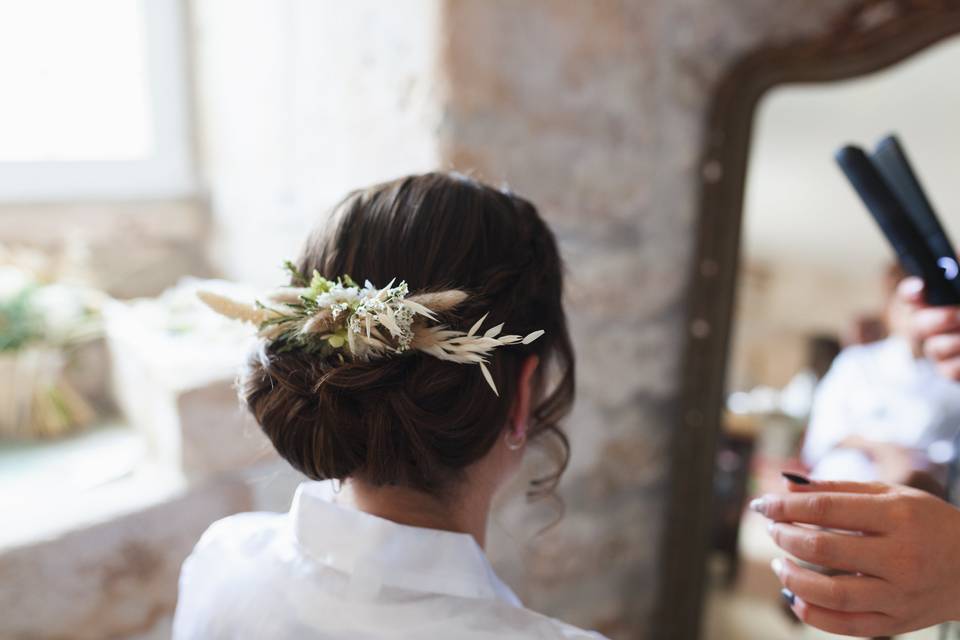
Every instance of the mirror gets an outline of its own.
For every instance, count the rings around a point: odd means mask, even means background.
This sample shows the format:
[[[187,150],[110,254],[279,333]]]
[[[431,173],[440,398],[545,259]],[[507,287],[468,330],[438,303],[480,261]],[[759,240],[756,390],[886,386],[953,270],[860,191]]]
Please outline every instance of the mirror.
[[[746,173],[739,269],[714,491],[715,505],[710,601],[705,626],[705,638],[769,639],[830,636],[797,627],[780,601],[778,584],[768,565],[782,554],[767,537],[764,517],[743,511],[744,501],[754,494],[782,491],[781,469],[796,471],[827,479],[910,483],[918,469],[944,461],[960,427],[960,386],[940,378],[924,358],[916,358],[898,326],[896,306],[890,304],[891,293],[903,276],[890,247],[831,157],[836,149],[850,141],[870,148],[888,132],[898,133],[951,238],[960,234],[960,191],[954,159],[960,146],[960,90],[945,81],[960,67],[960,37],[929,48],[882,72],[834,84],[780,86],[766,93],[755,112]],[[930,637],[919,632],[906,637]]]
[[[668,552],[663,559],[654,637],[726,639],[824,638],[832,636],[794,625],[779,601],[779,586],[768,566],[772,551],[765,531],[742,516],[748,498],[771,484],[780,486],[779,470],[806,468],[800,454],[818,379],[829,369],[839,347],[887,337],[885,306],[892,279],[893,253],[832,159],[835,149],[852,142],[871,149],[883,134],[898,132],[953,239],[960,233],[960,191],[954,186],[956,149],[960,148],[960,123],[955,116],[960,95],[951,85],[960,51],[960,2],[856,1],[831,30],[804,41],[763,43],[733,66],[715,88],[699,166],[701,185],[697,246],[690,273],[686,350],[665,531]],[[925,631],[915,638],[938,637],[936,631]]]

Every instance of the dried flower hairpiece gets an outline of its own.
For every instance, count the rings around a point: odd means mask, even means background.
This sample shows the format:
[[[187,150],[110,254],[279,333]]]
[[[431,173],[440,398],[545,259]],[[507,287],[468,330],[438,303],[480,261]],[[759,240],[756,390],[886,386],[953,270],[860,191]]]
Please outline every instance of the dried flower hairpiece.
[[[428,326],[427,321],[437,321],[436,314],[454,308],[467,298],[467,293],[455,289],[409,295],[407,283],[391,281],[386,287],[378,289],[367,280],[361,288],[347,275],[334,281],[328,280],[315,271],[309,281],[289,260],[284,266],[292,273],[295,286],[280,288],[267,297],[267,303],[244,304],[208,291],[200,291],[198,295],[210,308],[224,316],[245,321],[258,326],[258,335],[279,345],[279,351],[301,350],[327,357],[335,355],[343,361],[347,358],[363,361],[391,356],[409,351],[419,351],[442,360],[479,366],[485,379],[496,395],[500,395],[487,365],[492,351],[500,346],[531,343],[544,334],[542,329],[523,336],[502,334],[503,322],[482,333],[478,333],[486,318],[486,313],[467,333],[440,325]]]

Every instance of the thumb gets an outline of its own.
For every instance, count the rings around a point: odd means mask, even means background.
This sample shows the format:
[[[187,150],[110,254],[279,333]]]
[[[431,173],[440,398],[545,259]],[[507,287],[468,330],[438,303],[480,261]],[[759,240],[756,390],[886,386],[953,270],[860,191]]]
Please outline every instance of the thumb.
[[[912,276],[903,279],[897,287],[897,297],[903,302],[915,305],[920,305],[924,304],[923,294],[924,288],[924,283],[922,279],[918,277]]]

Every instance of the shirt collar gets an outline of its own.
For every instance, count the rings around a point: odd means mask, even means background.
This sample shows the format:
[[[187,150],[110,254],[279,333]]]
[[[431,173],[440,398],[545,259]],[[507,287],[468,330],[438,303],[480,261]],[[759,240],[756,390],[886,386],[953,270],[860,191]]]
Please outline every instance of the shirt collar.
[[[347,575],[350,580],[350,589],[357,595],[374,595],[383,586],[464,597],[498,599],[520,607],[519,599],[496,575],[484,553],[471,535],[403,525],[332,502],[333,491],[330,482],[304,482],[297,489],[290,512],[293,533],[297,541],[314,559]]]
[[[884,374],[890,378],[900,381],[921,380],[925,383],[931,381],[935,384],[947,380],[939,375],[931,362],[924,357],[916,357],[908,340],[894,334],[877,344],[880,349],[878,354],[882,363]]]

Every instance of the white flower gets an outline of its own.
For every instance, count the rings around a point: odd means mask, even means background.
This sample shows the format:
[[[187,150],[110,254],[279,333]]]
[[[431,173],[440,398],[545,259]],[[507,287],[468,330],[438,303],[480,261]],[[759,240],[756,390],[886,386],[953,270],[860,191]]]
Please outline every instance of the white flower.
[[[268,309],[245,306],[201,291],[201,298],[218,313],[260,325],[269,318],[271,324],[260,332],[261,337],[269,340],[280,338],[293,341],[291,346],[330,355],[330,349],[344,349],[354,360],[364,361],[415,350],[446,361],[478,365],[482,376],[494,392],[498,393],[492,373],[486,365],[496,348],[522,343],[528,345],[545,333],[541,329],[525,335],[501,335],[504,323],[489,328],[482,334],[478,333],[487,316],[483,316],[466,333],[443,326],[427,326],[427,321],[437,321],[438,315],[464,302],[468,294],[459,290],[423,292],[408,299],[408,286],[403,280],[394,287],[395,279],[379,290],[367,280],[363,286],[343,286],[341,279],[332,284],[315,274],[315,291],[321,287],[325,290],[317,294],[304,293],[301,305],[288,291],[283,294],[284,307]],[[337,353],[342,362],[343,354]]]
[[[29,286],[35,284],[35,281],[24,271],[15,267],[9,266],[0,267],[0,302],[8,301],[21,293]]]
[[[91,320],[93,296],[89,289],[59,283],[55,283],[38,288],[30,295],[29,302],[31,308],[37,315],[42,325],[45,339],[55,344],[65,344],[75,337],[78,330],[83,329]]]

